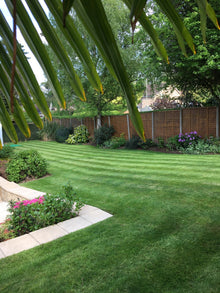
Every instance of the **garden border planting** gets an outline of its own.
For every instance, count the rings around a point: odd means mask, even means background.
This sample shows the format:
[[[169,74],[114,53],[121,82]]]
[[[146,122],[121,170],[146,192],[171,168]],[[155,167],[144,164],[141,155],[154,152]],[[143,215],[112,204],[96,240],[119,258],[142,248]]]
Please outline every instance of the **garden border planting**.
[[[54,240],[58,238],[62,237],[70,233],[84,228],[104,220],[112,216],[112,215],[100,209],[93,206],[88,205],[84,205],[80,210],[78,216],[51,226],[36,230],[24,235],[5,241],[0,243],[0,259],[20,252],[40,245]],[[45,195],[45,193],[24,187],[21,187],[17,184],[13,182],[10,182],[0,176],[0,202],[8,202],[11,200],[30,200],[40,196]]]

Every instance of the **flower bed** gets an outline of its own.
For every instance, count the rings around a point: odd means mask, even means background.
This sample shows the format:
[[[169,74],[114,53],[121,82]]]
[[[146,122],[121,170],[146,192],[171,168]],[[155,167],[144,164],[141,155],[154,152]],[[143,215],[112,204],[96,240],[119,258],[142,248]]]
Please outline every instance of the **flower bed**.
[[[41,228],[49,226],[74,217],[78,215],[78,211],[83,205],[81,201],[77,197],[76,199],[76,194],[70,184],[62,187],[61,191],[58,194],[52,195],[47,194],[43,196],[38,197],[31,200],[15,201],[11,200],[9,209],[10,215],[6,221],[0,225],[0,242],[37,230]]]

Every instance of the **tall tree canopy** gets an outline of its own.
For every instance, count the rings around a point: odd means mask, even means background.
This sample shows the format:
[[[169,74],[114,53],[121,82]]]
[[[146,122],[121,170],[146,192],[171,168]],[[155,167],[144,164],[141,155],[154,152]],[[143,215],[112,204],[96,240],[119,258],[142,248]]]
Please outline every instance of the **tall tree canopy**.
[[[77,54],[84,66],[85,73],[93,86],[99,93],[103,91],[101,81],[82,38],[75,27],[69,13],[72,7],[86,29],[94,41],[108,69],[112,75],[119,83],[126,100],[132,122],[140,136],[144,139],[144,133],[142,121],[137,109],[133,92],[123,61],[101,0],[44,0],[63,34]],[[27,113],[38,127],[42,128],[42,122],[36,110],[34,102],[49,120],[51,116],[46,101],[26,58],[18,44],[17,49],[17,55],[15,60],[16,43],[15,39],[16,35],[14,30],[14,35],[0,11],[0,34],[1,38],[0,45],[0,69],[1,73],[0,86],[9,106],[9,112],[0,98],[0,117],[2,124],[11,140],[17,142],[17,136],[11,118],[11,114],[22,132],[28,137],[30,132],[19,102],[23,105]],[[25,40],[42,67],[50,83],[55,96],[64,108],[65,102],[63,92],[47,52],[30,18],[26,9],[21,0],[4,0],[13,16],[15,29],[17,24]],[[38,1],[26,0],[26,3],[40,27],[47,41],[68,73],[75,93],[82,100],[86,99],[85,92],[82,84],[61,41],[55,32]],[[143,0],[123,0],[130,10],[130,18],[133,31],[138,20],[149,35],[157,53],[163,60],[168,61],[167,53],[144,9],[147,1]],[[171,0],[154,0],[169,20],[176,34],[181,50],[186,54],[186,44],[194,54],[195,48],[191,34],[187,29],[173,5]],[[202,35],[205,36],[206,21],[207,15],[219,30],[219,25],[214,11],[207,0],[196,0],[200,10]],[[10,82],[17,96],[11,95],[10,103]],[[12,70],[16,62],[16,71]]]
[[[191,54],[187,51],[188,57],[186,58],[178,48],[178,44],[173,32],[170,24],[156,6],[152,8],[151,18],[158,29],[159,35],[164,39],[164,43],[168,53],[170,63],[168,64],[159,61],[151,45],[146,48],[144,54],[148,56],[146,66],[150,69],[147,73],[148,80],[158,88],[161,84],[164,88],[170,85],[178,88],[183,94],[182,96],[183,102],[187,105],[192,102],[220,104],[220,98],[220,36],[219,32],[211,21],[207,21],[206,33],[204,41],[203,40],[200,28],[200,21],[199,8],[194,5],[193,1],[187,0],[181,6],[179,1],[174,1],[177,11],[184,16],[184,23],[191,33],[193,37],[196,49],[196,54]],[[220,6],[218,0],[210,0],[211,5],[215,10],[217,17],[220,16]],[[142,35],[143,40],[143,31],[138,32]]]

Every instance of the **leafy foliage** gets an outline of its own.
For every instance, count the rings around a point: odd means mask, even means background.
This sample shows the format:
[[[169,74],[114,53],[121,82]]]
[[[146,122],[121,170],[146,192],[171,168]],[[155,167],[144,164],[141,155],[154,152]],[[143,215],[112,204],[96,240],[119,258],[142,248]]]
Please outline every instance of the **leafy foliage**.
[[[47,165],[46,161],[38,152],[34,150],[29,150],[31,151],[22,151],[18,153],[17,152],[9,162],[6,169],[7,177],[9,181],[19,182],[23,180],[28,177],[33,178],[38,178],[43,176],[47,174]]]
[[[105,125],[100,127],[100,128],[95,130],[94,133],[94,141],[97,146],[102,146],[106,141],[110,140],[115,131],[113,126],[108,127],[106,123]]]
[[[8,158],[12,155],[13,151],[13,148],[8,145],[4,145],[2,149],[0,151],[0,158]]]
[[[216,153],[220,153],[220,141],[218,140],[212,140],[202,139],[204,140],[199,140],[195,143],[192,144],[185,148],[181,148],[181,151],[186,154],[197,154]]]
[[[219,104],[219,95],[220,89],[219,85],[220,67],[220,49],[218,45],[220,41],[220,36],[219,32],[211,21],[207,19],[206,38],[206,42],[203,42],[200,27],[200,11],[193,1],[187,0],[181,3],[178,1],[173,1],[177,10],[184,18],[184,23],[193,36],[196,52],[193,56],[187,49],[187,59],[178,48],[178,42],[175,37],[170,23],[156,6],[152,7],[153,12],[150,17],[154,21],[155,25],[158,29],[160,35],[164,40],[164,44],[167,49],[169,60],[169,64],[160,62],[151,45],[146,46],[145,53],[148,57],[146,64],[147,73],[146,74],[147,78],[154,88],[166,87],[170,86],[178,88],[182,93],[180,100],[184,106],[211,105]],[[215,11],[218,18],[220,14],[220,8],[218,0],[211,0],[209,1]]]
[[[139,136],[135,135],[133,135],[131,139],[126,142],[125,147],[127,149],[136,149],[140,147],[140,144],[142,144],[142,141]]]
[[[13,231],[16,236],[19,236],[41,228],[72,218],[77,215],[77,213],[83,205],[81,201],[77,198],[72,186],[68,185],[62,188],[60,192],[51,195],[47,194],[38,198],[31,200],[26,200],[19,202],[11,201],[9,210],[11,214],[9,219],[11,219],[9,229]]]
[[[0,224],[0,242],[5,241],[11,239],[15,237],[14,231],[9,229],[10,225],[10,219],[7,219],[5,222],[1,223]]]
[[[70,134],[68,138],[65,142],[69,144],[70,144],[87,143],[89,139],[89,134],[88,130],[85,125],[79,125],[81,126],[77,126],[74,130],[74,134]]]
[[[112,149],[116,149],[121,147],[125,145],[126,144],[126,140],[123,133],[122,135],[121,133],[120,137],[114,137],[109,140],[104,142],[103,145],[103,147]]]
[[[40,137],[43,139],[50,140],[55,140],[56,132],[58,128],[58,124],[53,122],[44,122],[44,127],[39,132]]]
[[[57,129],[55,135],[55,140],[60,143],[64,143],[72,132],[73,132],[72,129],[73,128],[69,128],[61,127]]]

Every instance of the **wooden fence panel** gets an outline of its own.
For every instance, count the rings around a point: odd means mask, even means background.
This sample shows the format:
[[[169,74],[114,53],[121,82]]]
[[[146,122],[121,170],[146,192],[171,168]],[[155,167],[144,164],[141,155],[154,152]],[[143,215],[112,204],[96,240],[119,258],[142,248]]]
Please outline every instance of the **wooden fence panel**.
[[[90,136],[94,136],[94,130],[95,126],[94,128],[95,124],[94,125],[95,121],[93,118],[87,117],[89,118],[84,118],[83,117],[82,122],[87,128]]]
[[[181,110],[160,111],[140,113],[143,123],[146,138],[150,138],[156,140],[159,136],[165,140],[180,133],[180,128],[184,134],[185,132],[196,131],[203,137],[219,135],[220,123],[217,113],[218,112],[216,107],[205,107],[203,108],[188,108]],[[119,136],[124,133],[126,140],[137,134],[128,115],[119,115],[117,116],[101,116],[101,122],[103,126],[105,124],[114,126],[115,132],[114,136]],[[58,125],[68,127],[73,126],[74,128],[82,123],[88,128],[91,137],[94,135],[94,130],[96,127],[96,119],[92,118],[76,119],[77,118],[65,119],[60,119],[54,118],[53,121],[58,123]]]
[[[183,133],[193,131],[197,131],[197,133],[203,137],[210,136],[216,136],[216,107],[210,107],[208,108],[193,108],[183,109]]]
[[[145,113],[141,113],[141,116],[143,123],[144,130],[146,139],[152,139],[152,114],[151,112],[147,112]]]
[[[159,137],[164,138],[162,139],[166,140],[170,137],[179,134],[180,128],[180,110],[173,110],[171,111],[166,111],[154,112],[154,138],[156,139]]]
[[[119,115],[117,116],[109,116],[110,118],[110,124],[114,127],[115,131],[114,136],[119,137],[122,133],[124,134],[126,139],[128,139],[128,134],[127,119],[127,115]]]

